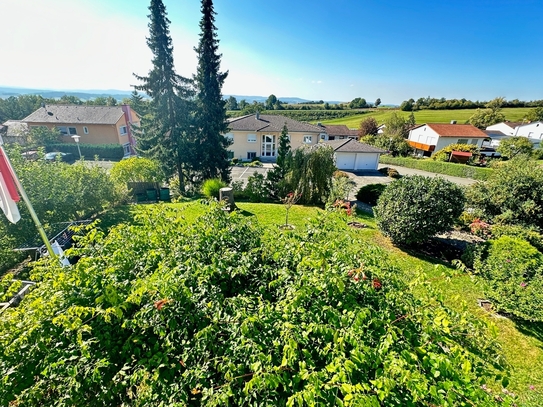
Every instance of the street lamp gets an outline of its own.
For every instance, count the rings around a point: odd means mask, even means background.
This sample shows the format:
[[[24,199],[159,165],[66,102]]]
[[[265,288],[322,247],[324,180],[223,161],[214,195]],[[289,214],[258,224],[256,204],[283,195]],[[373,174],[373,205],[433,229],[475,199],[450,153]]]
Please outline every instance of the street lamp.
[[[80,138],[80,136],[78,135],[74,135],[70,137],[74,139],[74,140],[77,145],[80,160],[82,160],[82,157],[79,144]]]

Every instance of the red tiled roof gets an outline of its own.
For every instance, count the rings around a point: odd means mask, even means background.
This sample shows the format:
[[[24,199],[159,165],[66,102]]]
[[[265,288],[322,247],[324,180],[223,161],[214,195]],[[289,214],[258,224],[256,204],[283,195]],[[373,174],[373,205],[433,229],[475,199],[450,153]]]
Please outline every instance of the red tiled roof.
[[[449,124],[431,123],[425,124],[437,133],[441,137],[459,137],[480,138],[484,138],[488,137],[483,131],[470,124]]]

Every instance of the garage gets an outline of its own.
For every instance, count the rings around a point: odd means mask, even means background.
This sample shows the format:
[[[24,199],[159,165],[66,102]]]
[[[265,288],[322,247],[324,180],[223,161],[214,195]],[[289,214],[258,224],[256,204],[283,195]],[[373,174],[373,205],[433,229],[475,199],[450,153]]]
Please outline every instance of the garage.
[[[353,171],[360,170],[377,170],[379,158],[380,154],[385,152],[384,150],[362,143],[352,139],[345,139],[343,140],[334,140],[325,142],[334,148],[336,161],[336,165],[339,170],[349,170]]]

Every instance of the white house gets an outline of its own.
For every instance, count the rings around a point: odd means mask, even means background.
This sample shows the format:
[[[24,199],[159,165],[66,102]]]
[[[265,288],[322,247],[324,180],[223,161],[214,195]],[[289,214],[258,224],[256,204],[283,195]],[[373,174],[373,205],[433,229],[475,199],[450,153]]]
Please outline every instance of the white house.
[[[531,141],[535,148],[539,148],[540,144],[543,139],[543,122],[539,121],[534,122],[521,123],[517,122],[502,122],[487,127],[485,132],[500,132],[508,136],[515,137],[526,137]],[[491,137],[494,145],[499,145],[499,137]]]
[[[470,124],[451,124],[430,123],[414,127],[409,133],[408,142],[415,151],[415,155],[424,156],[431,156],[436,152],[451,144],[471,144],[476,145],[479,149],[482,145],[483,141],[488,136],[483,131]]]
[[[505,135],[511,136],[515,136],[515,132],[516,128],[522,124],[521,122],[512,122],[507,121],[499,123],[486,127],[486,130],[491,131],[498,131],[504,134]]]

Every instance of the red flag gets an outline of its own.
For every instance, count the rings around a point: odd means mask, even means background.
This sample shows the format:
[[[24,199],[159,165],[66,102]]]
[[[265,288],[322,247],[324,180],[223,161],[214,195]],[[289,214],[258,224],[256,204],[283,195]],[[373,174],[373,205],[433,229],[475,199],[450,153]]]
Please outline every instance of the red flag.
[[[20,200],[14,180],[14,175],[11,167],[5,156],[4,150],[0,146],[0,207],[10,222],[15,223],[20,219],[20,214],[16,203]]]

